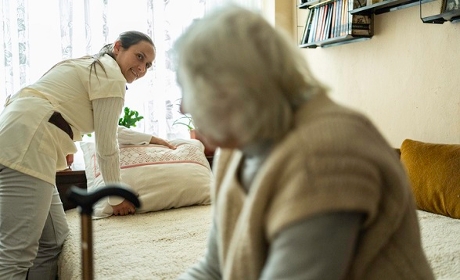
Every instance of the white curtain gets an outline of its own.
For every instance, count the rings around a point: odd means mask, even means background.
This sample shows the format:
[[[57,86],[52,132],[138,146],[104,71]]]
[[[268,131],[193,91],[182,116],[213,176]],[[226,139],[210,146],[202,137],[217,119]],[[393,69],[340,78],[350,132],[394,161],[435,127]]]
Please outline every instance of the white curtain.
[[[113,42],[121,32],[129,30],[138,30],[149,34],[155,43],[157,51],[157,56],[153,67],[144,78],[129,85],[126,96],[125,106],[137,111],[146,118],[134,129],[170,139],[189,136],[184,126],[172,126],[174,119],[179,118],[178,107],[180,92],[176,84],[175,77],[168,55],[174,42],[194,19],[202,17],[206,12],[219,5],[230,1],[258,10],[264,10],[264,2],[273,2],[274,0],[137,0],[124,1],[104,0],[47,0],[44,6],[43,1],[27,0],[0,0],[0,15],[2,23],[2,43],[0,47],[0,88],[0,111],[7,95],[13,94],[23,87],[35,81],[53,65],[63,59],[79,57],[84,55],[97,53],[103,45]]]

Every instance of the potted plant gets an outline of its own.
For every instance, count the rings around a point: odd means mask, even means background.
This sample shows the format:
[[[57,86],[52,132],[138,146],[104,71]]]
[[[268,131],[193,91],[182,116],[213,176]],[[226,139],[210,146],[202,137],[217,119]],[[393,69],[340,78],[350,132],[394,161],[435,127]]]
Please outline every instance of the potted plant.
[[[188,127],[186,128],[190,131],[191,137],[192,135],[192,131],[195,131],[195,128],[192,117],[190,115],[181,113],[182,115],[182,116],[174,121],[172,125],[182,125]]]
[[[123,117],[119,118],[118,125],[123,126],[127,128],[134,127],[136,127],[136,123],[143,119],[144,117],[140,115],[138,111],[132,110],[128,107],[125,107],[124,109],[124,113]],[[88,137],[90,137],[93,135],[91,134],[87,134]]]
[[[119,123],[118,124],[127,128],[134,127],[136,127],[136,123],[144,118],[143,116],[140,116],[138,111],[132,110],[128,107],[125,107],[124,110],[124,116],[119,119]]]
[[[208,156],[212,156],[214,155],[215,147],[211,147],[206,141],[197,131],[195,126],[193,122],[192,116],[189,114],[184,114],[179,110],[177,111],[180,113],[181,117],[175,120],[172,125],[181,125],[185,126],[188,130],[190,134],[190,138],[198,140],[202,142],[205,147],[205,155]],[[176,104],[180,107],[180,102]]]

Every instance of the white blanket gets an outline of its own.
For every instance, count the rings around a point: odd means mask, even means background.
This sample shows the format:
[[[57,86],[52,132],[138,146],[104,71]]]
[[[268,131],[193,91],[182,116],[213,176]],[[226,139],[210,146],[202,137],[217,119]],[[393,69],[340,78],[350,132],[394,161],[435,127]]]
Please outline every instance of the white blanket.
[[[422,239],[422,243],[427,256],[434,272],[437,280],[456,280],[460,279],[460,219],[455,219],[419,210],[418,215],[420,224]]]
[[[208,233],[211,223],[211,206],[195,206],[169,210],[140,214],[132,216],[113,216],[106,219],[93,220],[94,270],[95,279],[174,279],[194,263],[204,254]],[[451,280],[460,279],[460,220],[422,211],[418,211],[422,237],[422,242],[427,256],[438,280]],[[80,217],[76,209],[66,211],[70,229],[70,234],[65,243],[59,262],[59,279],[66,280],[81,279],[81,256]]]

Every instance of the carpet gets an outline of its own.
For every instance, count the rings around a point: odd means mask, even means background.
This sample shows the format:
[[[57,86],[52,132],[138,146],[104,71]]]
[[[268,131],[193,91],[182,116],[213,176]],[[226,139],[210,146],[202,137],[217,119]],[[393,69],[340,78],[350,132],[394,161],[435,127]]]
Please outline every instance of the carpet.
[[[194,206],[126,216],[112,216],[108,218],[92,221],[93,229],[93,252],[94,279],[174,279],[197,261],[204,255],[209,230],[211,222],[211,206]],[[81,264],[81,247],[80,216],[76,209],[66,211],[70,233],[64,244],[62,253],[59,258],[59,280],[76,280],[82,279]]]

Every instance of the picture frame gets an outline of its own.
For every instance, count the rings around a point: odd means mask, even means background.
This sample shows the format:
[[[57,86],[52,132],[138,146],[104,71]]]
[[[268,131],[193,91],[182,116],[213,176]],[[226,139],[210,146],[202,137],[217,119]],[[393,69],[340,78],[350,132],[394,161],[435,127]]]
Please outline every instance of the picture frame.
[[[443,0],[441,8],[441,13],[449,12],[452,11],[456,10],[460,10],[460,0]]]

